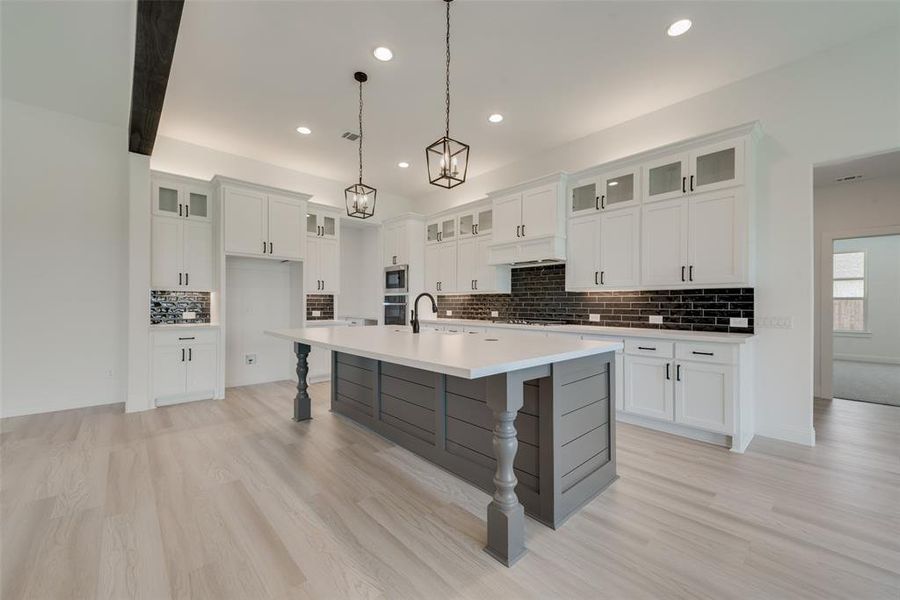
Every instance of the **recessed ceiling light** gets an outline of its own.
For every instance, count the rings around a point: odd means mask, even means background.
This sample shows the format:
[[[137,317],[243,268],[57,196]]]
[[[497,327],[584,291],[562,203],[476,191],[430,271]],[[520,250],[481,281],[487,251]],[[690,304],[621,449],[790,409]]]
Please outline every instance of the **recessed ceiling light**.
[[[404,161],[400,161],[397,166],[400,168],[401,168],[405,169],[409,167],[409,163]]]
[[[385,47],[377,47],[373,52],[374,57],[379,60],[384,62],[389,61],[393,58],[393,53],[389,48]]]
[[[489,115],[488,120],[492,123],[498,123],[502,122],[504,118],[502,114],[496,113]]]
[[[311,129],[305,126],[298,126],[296,129],[297,132],[304,135],[308,135],[311,134]]]
[[[676,37],[681,35],[688,31],[691,27],[692,23],[690,19],[682,19],[675,22],[670,25],[667,31],[668,35],[672,37]]]

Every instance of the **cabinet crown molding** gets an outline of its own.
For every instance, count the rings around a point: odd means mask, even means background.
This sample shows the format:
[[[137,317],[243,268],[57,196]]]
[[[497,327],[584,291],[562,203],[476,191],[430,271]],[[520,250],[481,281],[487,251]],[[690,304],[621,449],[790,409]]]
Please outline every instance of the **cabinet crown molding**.
[[[215,175],[209,183],[221,187],[238,187],[246,189],[250,189],[269,194],[294,197],[303,200],[310,200],[314,196],[304,193],[270,186],[227,177],[220,175]]]
[[[522,191],[542,185],[552,183],[565,183],[570,174],[564,171],[560,171],[545,175],[495,191],[487,192],[488,199],[492,199],[501,196]]]

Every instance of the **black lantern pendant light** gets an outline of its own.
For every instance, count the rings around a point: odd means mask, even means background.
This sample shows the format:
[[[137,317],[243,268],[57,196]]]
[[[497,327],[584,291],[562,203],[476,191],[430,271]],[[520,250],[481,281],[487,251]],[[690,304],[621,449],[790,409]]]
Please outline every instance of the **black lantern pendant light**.
[[[354,77],[359,84],[359,174],[358,183],[351,185],[345,189],[345,202],[348,216],[362,219],[366,219],[374,215],[377,189],[363,183],[363,156],[362,152],[363,136],[363,107],[362,84],[368,80],[365,72],[355,72]]]
[[[426,156],[429,180],[431,184],[448,189],[452,188],[464,182],[466,177],[469,153],[469,146],[449,137],[450,109],[450,4],[451,0],[443,0],[446,4],[446,112],[445,135],[441,138],[426,148]]]

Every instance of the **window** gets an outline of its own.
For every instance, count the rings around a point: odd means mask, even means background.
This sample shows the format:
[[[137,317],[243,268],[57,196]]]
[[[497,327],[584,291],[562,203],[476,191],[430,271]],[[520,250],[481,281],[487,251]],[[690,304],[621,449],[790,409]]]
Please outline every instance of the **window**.
[[[865,332],[865,294],[866,290],[865,277],[865,252],[842,252],[833,254],[833,329],[837,332]]]

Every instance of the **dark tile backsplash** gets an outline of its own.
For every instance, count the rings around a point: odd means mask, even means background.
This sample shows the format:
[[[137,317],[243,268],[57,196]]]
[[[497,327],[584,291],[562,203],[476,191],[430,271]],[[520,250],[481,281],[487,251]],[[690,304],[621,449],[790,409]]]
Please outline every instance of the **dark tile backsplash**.
[[[562,321],[568,324],[743,333],[752,333],[754,324],[754,288],[704,289],[691,289],[621,292],[565,292],[565,264],[512,269],[511,294],[437,296],[439,316],[447,318],[494,320],[518,319]],[[729,327],[730,317],[748,317],[748,328]],[[662,315],[664,324],[650,324],[649,315]],[[599,314],[601,320],[596,322],[589,321],[589,313]],[[499,311],[499,317],[491,317],[491,311]],[[446,317],[446,310],[452,310],[452,317]]]
[[[151,324],[210,323],[210,292],[167,291],[153,290],[150,295],[150,314]],[[196,319],[182,319],[182,313],[192,311],[196,313]]]
[[[334,295],[307,294],[306,299],[306,320],[329,320],[334,319]],[[312,316],[312,310],[321,311],[320,316]]]

